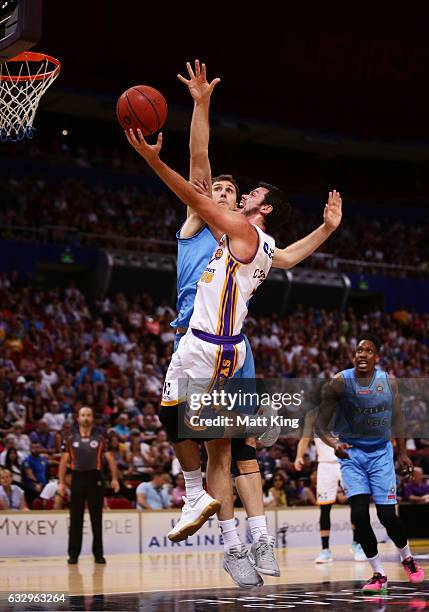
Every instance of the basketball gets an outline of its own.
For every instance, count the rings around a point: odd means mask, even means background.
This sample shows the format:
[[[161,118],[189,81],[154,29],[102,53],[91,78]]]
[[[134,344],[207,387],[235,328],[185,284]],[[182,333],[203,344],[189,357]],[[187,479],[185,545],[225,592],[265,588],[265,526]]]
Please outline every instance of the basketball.
[[[121,95],[117,103],[116,112],[118,120],[122,127],[127,130],[132,129],[136,131],[139,127],[144,136],[150,135],[160,130],[166,121],[168,110],[167,104],[163,95],[157,89],[144,85],[138,85],[130,88]]]

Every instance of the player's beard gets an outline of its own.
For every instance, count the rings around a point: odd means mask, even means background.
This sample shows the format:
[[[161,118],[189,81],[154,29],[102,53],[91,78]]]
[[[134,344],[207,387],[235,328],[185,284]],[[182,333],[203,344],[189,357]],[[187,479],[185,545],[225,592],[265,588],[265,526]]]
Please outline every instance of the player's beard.
[[[248,217],[254,216],[259,210],[259,205],[257,204],[252,204],[254,205],[246,206],[245,206],[241,213]]]

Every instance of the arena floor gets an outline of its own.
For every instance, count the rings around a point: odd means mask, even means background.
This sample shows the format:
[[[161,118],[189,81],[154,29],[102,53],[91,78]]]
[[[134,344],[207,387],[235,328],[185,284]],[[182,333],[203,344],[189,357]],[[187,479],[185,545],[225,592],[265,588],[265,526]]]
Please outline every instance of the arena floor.
[[[349,604],[356,610],[417,610],[429,608],[429,581],[415,587],[406,581],[406,576],[396,558],[393,545],[385,544],[380,546],[389,580],[389,595],[382,598],[361,596],[359,589],[363,581],[371,575],[369,564],[353,562],[348,546],[334,547],[335,562],[328,565],[315,565],[313,560],[319,548],[300,548],[278,549],[277,554],[282,574],[280,578],[264,577],[265,584],[261,589],[243,590],[235,586],[222,567],[222,552],[127,555],[108,556],[106,566],[95,565],[91,557],[82,557],[77,566],[68,566],[65,557],[0,559],[1,611],[35,610],[64,611],[72,610],[147,611],[195,611],[214,609],[229,611],[255,609],[275,610],[294,608],[344,610]],[[53,593],[65,595],[65,601],[57,604],[20,602],[9,603],[10,594]],[[429,575],[429,542],[413,546],[415,555],[423,557],[419,561]]]

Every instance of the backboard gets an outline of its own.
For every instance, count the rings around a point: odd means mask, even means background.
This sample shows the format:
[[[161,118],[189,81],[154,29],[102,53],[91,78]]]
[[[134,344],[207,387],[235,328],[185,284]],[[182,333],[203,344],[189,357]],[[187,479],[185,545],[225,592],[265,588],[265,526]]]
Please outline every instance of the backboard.
[[[29,49],[39,42],[41,36],[42,18],[42,0],[0,0],[0,63],[12,58]]]

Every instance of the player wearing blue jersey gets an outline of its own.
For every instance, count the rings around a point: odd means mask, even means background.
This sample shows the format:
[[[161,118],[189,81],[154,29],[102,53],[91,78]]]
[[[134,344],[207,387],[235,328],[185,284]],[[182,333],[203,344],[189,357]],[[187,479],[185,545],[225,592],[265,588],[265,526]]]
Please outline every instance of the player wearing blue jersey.
[[[396,496],[396,478],[391,440],[392,430],[397,437],[398,459],[401,468],[412,477],[413,465],[406,452],[403,431],[403,418],[396,379],[377,367],[380,357],[381,341],[373,334],[365,334],[358,339],[354,359],[354,368],[339,372],[327,387],[316,423],[316,429],[323,441],[333,447],[339,460],[344,489],[351,507],[352,522],[355,526],[358,539],[374,572],[373,576],[363,588],[366,593],[378,593],[387,591],[387,578],[378,553],[377,540],[370,523],[369,506],[371,495],[376,506],[378,518],[397,547],[405,570],[411,583],[423,582],[424,573],[412,557],[403,526],[395,512]],[[329,427],[334,417],[334,435],[330,434]]]

